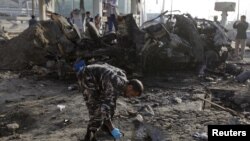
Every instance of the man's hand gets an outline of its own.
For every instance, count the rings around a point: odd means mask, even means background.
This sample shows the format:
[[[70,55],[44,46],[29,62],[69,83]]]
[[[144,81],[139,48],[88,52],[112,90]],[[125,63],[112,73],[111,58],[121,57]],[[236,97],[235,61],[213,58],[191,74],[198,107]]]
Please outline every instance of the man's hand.
[[[115,139],[120,139],[122,136],[122,134],[118,128],[114,128],[111,133]]]

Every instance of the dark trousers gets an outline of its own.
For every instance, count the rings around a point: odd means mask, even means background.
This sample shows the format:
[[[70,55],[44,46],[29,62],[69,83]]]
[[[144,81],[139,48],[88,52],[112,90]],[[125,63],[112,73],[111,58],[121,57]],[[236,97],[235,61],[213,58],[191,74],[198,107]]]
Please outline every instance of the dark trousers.
[[[111,109],[109,109],[110,111],[106,113],[107,112],[103,112],[107,109],[103,109],[101,108],[104,103],[99,99],[94,97],[97,96],[100,94],[98,91],[92,90],[85,90],[83,93],[85,101],[86,99],[86,104],[89,114],[89,118],[87,130],[84,141],[96,141],[95,134],[97,130],[101,128],[105,131],[109,133],[111,135],[108,129],[104,123],[106,121],[104,120],[110,118],[112,119],[114,115],[116,106],[112,107],[108,107]],[[107,114],[102,114],[105,113]]]
[[[115,14],[111,14],[109,18],[108,16],[108,24],[109,32],[111,32],[113,27],[114,24],[115,30],[116,31],[118,31],[118,25]]]

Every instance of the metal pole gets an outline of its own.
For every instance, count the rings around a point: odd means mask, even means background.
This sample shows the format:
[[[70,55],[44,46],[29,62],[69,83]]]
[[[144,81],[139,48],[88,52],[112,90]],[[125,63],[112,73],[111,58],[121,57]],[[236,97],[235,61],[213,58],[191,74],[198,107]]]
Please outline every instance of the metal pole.
[[[143,21],[144,23],[147,19],[146,6],[146,0],[144,0],[144,19]]]
[[[39,17],[40,21],[45,20],[46,20],[46,12],[45,1],[43,0],[39,0],[39,11],[40,17],[39,15],[40,19]]]
[[[165,0],[163,0],[162,11],[160,12],[164,12],[165,10]]]
[[[30,13],[29,12],[29,3],[28,2],[24,2],[26,3],[27,15],[28,17]]]
[[[34,0],[32,0],[32,15],[36,15],[34,13],[35,5],[35,4]]]
[[[165,0],[163,0],[162,8],[161,13],[163,13],[165,9]],[[164,23],[164,16],[163,14],[160,18],[161,22]]]
[[[171,14],[172,16],[173,6],[173,0],[171,0]]]
[[[237,20],[239,20],[239,10],[240,4],[240,0],[238,0],[238,9]]]
[[[75,4],[74,6],[75,0],[72,0],[72,10],[76,9],[75,8]]]

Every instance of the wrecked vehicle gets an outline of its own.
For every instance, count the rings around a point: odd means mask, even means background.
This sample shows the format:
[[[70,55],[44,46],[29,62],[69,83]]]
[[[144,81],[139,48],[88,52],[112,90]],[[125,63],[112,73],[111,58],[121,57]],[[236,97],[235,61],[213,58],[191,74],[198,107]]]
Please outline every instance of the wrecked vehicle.
[[[172,14],[166,15],[166,11],[156,18],[164,16],[166,22],[160,22],[156,23],[152,20],[144,23],[142,27],[138,27],[132,14],[129,14],[118,18],[118,22],[119,32],[102,35],[99,34],[93,23],[87,23],[87,34],[83,38],[76,26],[71,24],[62,16],[54,13],[49,13],[52,21],[42,21],[37,25],[26,30],[19,36],[12,39],[7,43],[3,49],[8,52],[12,52],[18,48],[20,54],[12,55],[0,54],[0,56],[4,62],[0,66],[0,68],[15,70],[31,68],[37,65],[44,66],[53,72],[57,72],[58,76],[66,76],[68,72],[72,72],[72,66],[77,59],[84,59],[89,64],[100,62],[106,62],[123,69],[129,73],[138,72],[146,73],[163,72],[168,70],[187,69],[194,68],[196,69],[203,65],[215,67],[221,62],[225,61],[227,57],[227,51],[221,52],[223,46],[230,47],[230,42],[224,32],[220,27],[207,20],[197,19],[192,18],[190,14]],[[13,43],[22,44],[22,47],[17,46]]]
[[[227,34],[221,26],[212,21],[211,21],[204,19],[195,19],[197,23],[197,27],[200,34],[205,43],[205,47],[204,49],[206,56],[205,60],[206,60],[207,67],[213,68],[226,61],[227,57],[228,57],[228,53],[231,53],[233,50],[231,46],[231,41],[228,36]]]
[[[102,45],[102,47],[93,51],[91,54],[107,56],[110,60],[108,62],[131,72],[136,72],[140,71],[145,73],[160,72],[168,70],[188,69],[192,68],[196,69],[203,65],[210,67],[216,67],[227,59],[227,55],[228,49],[223,50],[223,47],[231,49],[231,42],[222,29],[211,21],[198,19],[194,19],[188,14],[182,14],[166,15],[166,23],[157,23],[153,20],[146,22],[139,28],[131,14],[121,17],[119,24],[119,34],[113,36],[110,40],[116,40],[118,43],[108,46]],[[103,39],[97,33],[94,37],[92,34],[92,39],[98,42]],[[157,18],[165,15],[166,11]],[[83,54],[82,58],[86,58]],[[91,30],[95,32],[95,29]]]
[[[157,41],[163,43],[161,48],[159,52],[164,55],[159,55],[163,57],[162,60],[166,62],[166,66],[170,67],[176,64],[184,68],[204,64],[208,67],[217,67],[221,62],[225,62],[227,58],[227,54],[229,49],[231,49],[231,42],[224,32],[221,27],[215,24],[214,22],[203,19],[196,19],[192,18],[190,14],[183,14],[181,15],[177,14],[172,15],[167,15],[167,20],[165,24],[161,23],[149,26],[143,29],[149,33]],[[223,50],[223,46],[227,48],[226,50]],[[158,34],[160,30],[162,34]],[[160,57],[156,54],[155,57]],[[161,37],[158,36],[161,35]]]

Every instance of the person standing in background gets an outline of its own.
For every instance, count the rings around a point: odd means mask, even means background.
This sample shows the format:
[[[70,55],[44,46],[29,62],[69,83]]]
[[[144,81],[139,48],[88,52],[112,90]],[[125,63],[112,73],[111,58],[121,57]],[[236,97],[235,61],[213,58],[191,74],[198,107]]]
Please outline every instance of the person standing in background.
[[[238,59],[242,60],[244,56],[246,43],[247,36],[246,32],[248,28],[248,23],[246,21],[246,16],[244,15],[242,15],[240,21],[237,21],[233,24],[233,28],[237,29],[237,32],[235,42],[235,48],[236,52],[235,50],[236,59]],[[239,45],[241,45],[241,53],[239,57],[239,54]]]
[[[101,21],[101,16],[100,18],[99,14],[97,14],[94,19],[95,26],[100,33]]]
[[[29,27],[33,26],[37,24],[37,20],[36,20],[34,15],[32,15],[30,20],[29,21]]]
[[[88,10],[86,13],[86,22],[93,22],[93,17],[92,17],[90,12]]]
[[[106,10],[107,8],[108,23],[108,28],[109,32],[112,32],[113,26],[114,26],[116,33],[118,30],[118,26],[116,18],[117,18],[117,15],[119,15],[118,5],[118,1],[116,0],[107,0],[105,6]]]
[[[83,30],[83,25],[82,18],[80,14],[80,10],[78,9],[74,9],[71,14],[72,24],[75,24],[78,28],[81,34],[82,32],[83,34],[84,28]]]

